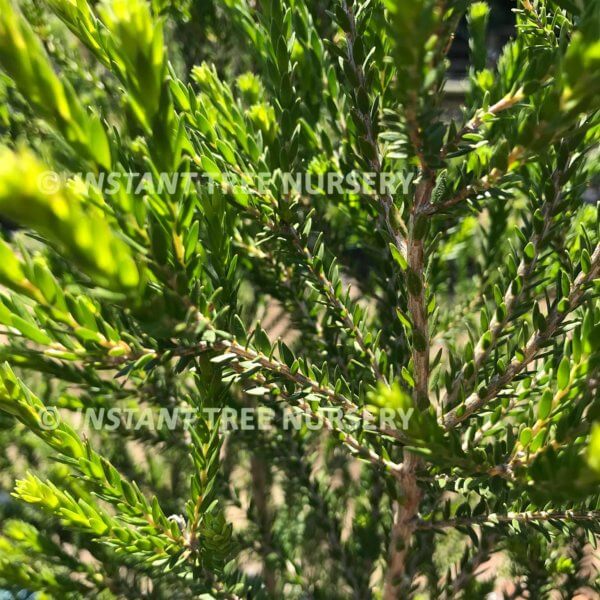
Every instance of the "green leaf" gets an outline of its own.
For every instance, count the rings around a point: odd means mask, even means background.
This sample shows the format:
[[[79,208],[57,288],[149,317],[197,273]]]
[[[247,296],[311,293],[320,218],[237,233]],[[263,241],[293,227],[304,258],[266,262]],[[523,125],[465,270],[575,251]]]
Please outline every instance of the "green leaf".
[[[256,346],[259,351],[268,356],[271,352],[271,344],[269,339],[265,331],[258,325],[254,333],[254,341]]]
[[[525,247],[524,252],[527,259],[532,260],[535,256],[535,248],[532,242],[529,242]]]
[[[584,248],[581,253],[581,268],[584,274],[588,274],[590,272],[591,268],[591,259],[588,251]]]
[[[545,420],[549,415],[552,409],[553,395],[551,390],[547,389],[543,393],[538,406],[538,419]]]
[[[564,356],[561,361],[557,370],[557,384],[559,389],[562,390],[566,389],[569,384],[570,380],[570,362],[568,357]]]
[[[391,254],[395,261],[401,269],[401,270],[405,271],[408,266],[406,259],[398,249],[395,244],[390,242],[389,247]]]
[[[519,436],[519,440],[522,446],[527,446],[531,440],[532,438],[532,429],[529,427],[525,427],[521,432]]]

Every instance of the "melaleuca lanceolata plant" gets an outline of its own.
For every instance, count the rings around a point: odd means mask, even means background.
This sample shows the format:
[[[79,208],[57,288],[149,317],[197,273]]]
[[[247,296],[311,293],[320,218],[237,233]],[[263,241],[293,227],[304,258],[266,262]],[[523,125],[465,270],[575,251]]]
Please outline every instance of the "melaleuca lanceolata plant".
[[[1,134],[0,211],[6,231],[0,243],[1,417],[0,587],[52,597],[480,598],[509,579],[513,595],[540,598],[558,590],[565,598],[599,582],[589,559],[600,531],[600,413],[598,405],[600,238],[593,183],[598,174],[600,71],[600,2],[523,0],[516,9],[517,32],[493,66],[487,57],[488,4],[463,0],[396,0],[318,3],[295,0],[233,1],[208,5],[192,49],[182,6],[142,0],[48,0],[47,5],[0,0]],[[448,49],[465,14],[469,33],[470,63],[464,105],[453,113],[444,102]],[[503,556],[503,565],[476,576],[492,554]],[[216,67],[189,57],[214,55]],[[170,418],[180,410],[192,419]]]

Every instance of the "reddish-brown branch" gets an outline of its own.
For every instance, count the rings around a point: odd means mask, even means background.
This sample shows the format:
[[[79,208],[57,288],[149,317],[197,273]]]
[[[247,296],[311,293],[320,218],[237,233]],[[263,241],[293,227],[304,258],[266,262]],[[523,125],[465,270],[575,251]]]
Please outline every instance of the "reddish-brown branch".
[[[412,354],[416,404],[422,410],[428,408],[429,364],[429,348],[430,342],[427,309],[423,226],[419,223],[421,207],[429,202],[434,183],[432,179],[424,177],[418,186],[411,212],[407,249],[408,267],[407,278],[409,295],[408,300],[408,307],[413,329],[413,345]],[[388,600],[398,599],[406,587],[406,561],[415,527],[415,517],[418,512],[422,494],[416,474],[421,462],[417,456],[407,452],[403,463],[404,467],[399,479],[402,497],[402,502],[397,501],[394,510],[394,519],[391,534],[383,599]]]

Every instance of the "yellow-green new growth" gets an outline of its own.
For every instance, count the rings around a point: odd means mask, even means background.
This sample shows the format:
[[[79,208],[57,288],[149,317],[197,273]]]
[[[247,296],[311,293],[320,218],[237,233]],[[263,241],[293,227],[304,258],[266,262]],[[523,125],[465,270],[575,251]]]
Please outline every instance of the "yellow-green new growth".
[[[111,164],[111,153],[106,133],[98,115],[89,113],[81,104],[74,90],[68,82],[60,79],[55,72],[48,56],[40,41],[24,18],[13,6],[10,0],[0,0],[0,66],[14,81],[19,91],[47,122],[54,128],[85,158],[100,167],[108,169]]]
[[[32,229],[44,236],[91,278],[92,283],[116,291],[127,291],[136,288],[140,281],[140,274],[131,249],[112,229],[105,214],[72,188],[61,184],[53,176],[51,191],[45,191],[48,173],[34,155],[26,151],[14,152],[6,148],[0,148],[0,213],[19,224]]]
[[[161,23],[153,20],[149,4],[143,0],[107,0],[100,5],[99,13],[104,24],[110,33],[109,53],[127,87],[128,100],[140,122],[148,132],[153,130],[154,119],[165,103],[166,85],[165,81],[166,67],[163,32]]]
[[[23,270],[21,263],[8,244],[4,240],[0,239],[0,284],[21,293],[37,298],[39,295],[35,287],[28,280]]]

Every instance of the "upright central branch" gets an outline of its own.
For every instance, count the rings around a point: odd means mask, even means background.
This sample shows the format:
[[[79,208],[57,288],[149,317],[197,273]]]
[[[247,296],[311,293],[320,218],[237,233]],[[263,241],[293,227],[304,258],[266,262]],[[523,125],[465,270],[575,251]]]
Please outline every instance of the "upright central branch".
[[[427,204],[433,186],[431,180],[427,178],[421,181],[417,190],[409,221],[409,234],[407,246],[407,257],[408,267],[407,276],[408,298],[408,308],[413,328],[412,335],[412,353],[416,400],[417,407],[422,410],[428,406],[429,338],[426,292],[426,285],[424,271],[424,242],[429,218],[421,213],[421,207]]]
[[[407,244],[407,262],[408,307],[413,329],[412,351],[413,369],[415,384],[415,400],[418,409],[425,410],[428,405],[429,353],[429,335],[426,293],[424,240],[427,229],[427,217],[422,214],[421,208],[427,204],[433,187],[433,181],[425,176],[418,186],[411,211]],[[417,482],[416,473],[421,460],[414,454],[405,453],[404,468],[398,477],[401,490],[401,497],[396,503],[392,528],[384,593],[384,600],[390,600],[403,597],[403,592],[410,583],[406,577],[406,561],[422,494]]]

